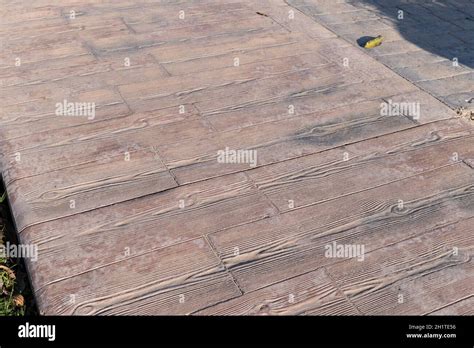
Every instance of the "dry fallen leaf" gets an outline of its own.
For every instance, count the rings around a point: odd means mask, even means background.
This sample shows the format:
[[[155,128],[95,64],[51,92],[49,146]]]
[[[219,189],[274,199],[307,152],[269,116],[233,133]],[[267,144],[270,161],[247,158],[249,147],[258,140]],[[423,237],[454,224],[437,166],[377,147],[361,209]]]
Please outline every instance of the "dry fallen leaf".
[[[458,116],[463,117],[469,117],[471,121],[472,119],[474,122],[474,110],[470,109],[465,108],[467,107],[460,106],[455,110]]]
[[[7,272],[8,276],[12,279],[16,279],[15,273],[11,269],[6,266],[2,265],[0,265],[0,270],[5,270],[3,271]]]
[[[16,294],[18,295],[13,296],[13,303],[16,305],[14,306],[20,307],[24,306],[25,302],[24,297],[20,294]]]

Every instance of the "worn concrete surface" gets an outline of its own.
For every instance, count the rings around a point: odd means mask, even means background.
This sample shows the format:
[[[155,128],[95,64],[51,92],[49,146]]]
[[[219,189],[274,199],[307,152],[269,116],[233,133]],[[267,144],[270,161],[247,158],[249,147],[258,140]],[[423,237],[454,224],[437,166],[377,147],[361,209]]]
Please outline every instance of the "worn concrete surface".
[[[65,5],[39,0],[31,2],[7,1],[2,9],[0,71],[2,98],[0,129],[1,166],[21,242],[39,246],[38,260],[26,259],[41,314],[319,314],[323,315],[420,314],[474,314],[474,233],[474,156],[472,123],[454,112],[472,92],[472,47],[463,32],[471,30],[472,6],[460,7],[458,2],[403,1],[407,23],[393,21],[394,1],[247,1],[243,0],[167,1],[100,1],[74,0]],[[387,38],[381,47],[368,51],[356,46],[360,36],[382,34]],[[417,28],[421,22],[436,23],[436,45],[423,28],[413,32],[404,24]],[[447,35],[452,35],[460,66],[452,66]]]

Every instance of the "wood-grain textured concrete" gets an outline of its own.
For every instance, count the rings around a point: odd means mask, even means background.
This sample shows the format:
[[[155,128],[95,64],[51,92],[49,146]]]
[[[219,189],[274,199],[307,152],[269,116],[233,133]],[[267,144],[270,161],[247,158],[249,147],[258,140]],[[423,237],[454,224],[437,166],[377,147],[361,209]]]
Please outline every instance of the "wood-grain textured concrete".
[[[445,59],[426,52],[404,38],[372,11],[363,11],[350,1],[151,0],[73,0],[63,4],[39,0],[30,2],[5,0],[2,4],[0,71],[1,90],[0,131],[1,168],[21,243],[38,246],[38,259],[26,259],[39,309],[42,314],[122,315],[126,314],[269,315],[473,314],[474,129],[468,120],[459,117],[444,97],[466,92],[473,69],[467,66],[453,74]],[[350,41],[351,36],[373,27],[392,33],[393,38],[370,54]],[[57,110],[61,103],[85,103],[94,108],[67,112]],[[345,253],[327,253],[338,246],[345,247]],[[417,104],[419,113],[402,106],[411,103]],[[402,65],[395,58],[405,51]],[[437,83],[449,77],[454,84]],[[398,106],[387,114],[382,108]]]

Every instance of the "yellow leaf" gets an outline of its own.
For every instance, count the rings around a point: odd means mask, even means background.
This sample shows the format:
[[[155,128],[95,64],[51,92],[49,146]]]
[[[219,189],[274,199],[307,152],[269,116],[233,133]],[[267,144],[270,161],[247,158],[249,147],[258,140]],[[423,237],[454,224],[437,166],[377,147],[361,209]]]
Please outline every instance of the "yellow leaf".
[[[366,48],[373,48],[378,46],[381,45],[382,41],[383,41],[383,37],[380,35],[373,39],[368,41],[364,46]]]

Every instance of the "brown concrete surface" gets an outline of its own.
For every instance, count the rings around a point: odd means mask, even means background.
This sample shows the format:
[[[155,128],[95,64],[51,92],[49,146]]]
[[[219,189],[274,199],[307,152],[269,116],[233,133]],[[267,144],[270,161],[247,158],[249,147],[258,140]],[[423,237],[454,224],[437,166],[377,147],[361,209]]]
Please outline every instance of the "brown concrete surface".
[[[1,84],[0,135],[1,168],[21,242],[39,246],[38,260],[26,259],[39,309],[42,314],[139,315],[166,314],[271,314],[342,315],[402,314],[474,314],[474,131],[471,120],[457,115],[458,101],[472,94],[472,66],[463,57],[455,67],[449,59],[409,38],[389,18],[382,1],[180,0],[69,1],[63,5],[43,0],[2,2],[0,77]],[[469,29],[472,6],[462,9],[452,0],[444,5],[451,15],[437,21],[449,28],[455,17]],[[380,47],[368,52],[356,44],[356,38],[373,33],[389,37]],[[461,36],[457,49],[472,50]]]

